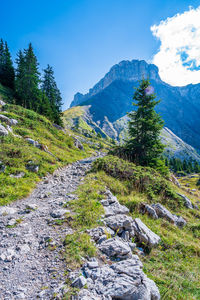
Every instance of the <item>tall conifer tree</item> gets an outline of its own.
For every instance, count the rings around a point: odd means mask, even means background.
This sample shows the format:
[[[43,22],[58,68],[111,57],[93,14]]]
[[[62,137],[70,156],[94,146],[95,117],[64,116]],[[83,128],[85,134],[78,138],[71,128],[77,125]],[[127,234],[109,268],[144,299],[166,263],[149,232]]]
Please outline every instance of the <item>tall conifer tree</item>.
[[[13,64],[11,57],[11,55],[6,41],[5,44],[1,38],[0,45],[0,81],[3,85],[8,87],[12,89],[14,89],[14,85],[15,75]]]
[[[130,156],[134,162],[140,165],[147,166],[153,166],[158,163],[158,159],[163,151],[164,147],[160,140],[160,132],[163,127],[163,122],[160,116],[156,113],[154,109],[156,105],[160,102],[155,100],[156,97],[150,84],[149,80],[142,79],[140,85],[136,90],[133,98],[134,100],[133,105],[137,107],[136,111],[134,111],[128,114],[130,118],[129,125],[129,131],[130,139],[127,143],[127,147],[129,151]]]
[[[54,122],[60,125],[62,124],[61,118],[61,114],[62,100],[61,94],[57,86],[54,75],[53,68],[49,65],[47,65],[47,67],[44,71],[44,75],[42,83],[42,90],[45,94],[49,100],[52,110],[52,114],[53,120]]]
[[[2,39],[0,41],[0,83],[2,83],[3,76],[3,72],[4,58],[4,43]]]
[[[25,106],[25,104],[23,100],[24,98],[24,82],[23,82],[25,74],[25,62],[23,52],[20,50],[17,54],[16,65],[17,63],[16,73],[15,88],[17,96],[17,101],[16,103],[20,105]]]
[[[40,74],[38,70],[38,64],[37,59],[33,51],[33,48],[31,43],[30,42],[28,49],[25,49],[23,54],[20,50],[17,60],[16,83],[16,91],[17,95],[21,102],[24,107],[30,109],[37,111],[39,110],[40,102],[40,92],[39,88],[40,78]]]

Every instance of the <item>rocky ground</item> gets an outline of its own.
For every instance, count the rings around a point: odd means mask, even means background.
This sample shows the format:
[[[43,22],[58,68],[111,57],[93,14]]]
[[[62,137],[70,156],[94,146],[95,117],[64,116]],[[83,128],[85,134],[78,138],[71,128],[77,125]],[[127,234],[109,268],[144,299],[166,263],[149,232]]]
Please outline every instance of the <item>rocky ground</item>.
[[[65,276],[66,266],[60,255],[60,251],[63,245],[62,240],[66,234],[72,233],[72,229],[65,226],[51,226],[56,219],[62,219],[67,210],[62,206],[75,196],[71,194],[76,190],[87,170],[91,167],[91,162],[97,157],[93,157],[75,163],[60,170],[58,170],[52,175],[45,178],[28,198],[17,201],[9,206],[4,207],[0,207],[0,271],[0,299],[6,300],[19,299],[51,299],[55,293],[59,293],[62,289],[64,293],[63,285],[65,281]]]
[[[161,240],[159,236],[153,232],[138,218],[134,219],[130,217],[128,208],[120,204],[117,199],[110,191],[106,189],[101,200],[105,213],[102,217],[101,226],[87,231],[98,249],[98,257],[86,260],[82,268],[74,271],[68,269],[61,254],[63,247],[63,241],[66,235],[74,232],[66,223],[62,226],[57,226],[56,222],[61,221],[69,211],[65,208],[65,204],[76,197],[73,193],[81,183],[86,173],[91,167],[91,163],[102,154],[97,152],[97,156],[79,161],[59,170],[45,178],[28,198],[17,201],[6,207],[0,207],[0,233],[1,237],[0,244],[0,299],[4,300],[21,299],[61,299],[68,289],[65,284],[66,278],[71,282],[71,286],[81,289],[79,294],[71,299],[86,300],[110,300],[114,299],[129,300],[160,300],[160,294],[156,284],[143,273],[143,266],[138,256],[132,252],[142,254],[137,246],[141,244],[150,249],[157,246]],[[143,203],[141,207],[141,213],[146,213],[154,219],[163,218],[177,226],[182,227],[187,223],[182,217],[174,215],[159,203],[151,205]],[[190,200],[182,194],[186,207],[192,207]]]

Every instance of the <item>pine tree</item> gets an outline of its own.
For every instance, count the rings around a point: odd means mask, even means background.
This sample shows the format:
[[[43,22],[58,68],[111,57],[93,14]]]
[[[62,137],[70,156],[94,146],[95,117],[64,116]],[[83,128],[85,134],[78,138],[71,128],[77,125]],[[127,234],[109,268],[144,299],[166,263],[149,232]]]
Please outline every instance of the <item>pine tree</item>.
[[[4,43],[2,39],[0,41],[0,83],[2,83],[3,77],[3,72],[4,58]]]
[[[142,79],[140,85],[136,90],[133,98],[134,100],[133,105],[137,107],[137,110],[130,113],[127,115],[130,117],[129,126],[129,132],[130,140],[127,141],[127,147],[132,161],[140,165],[147,166],[155,166],[158,162],[160,156],[163,151],[164,147],[160,140],[160,132],[163,127],[163,122],[160,116],[156,113],[154,109],[156,105],[160,102],[155,100],[156,97],[150,84],[149,80]]]
[[[23,106],[25,106],[24,96],[24,82],[23,82],[25,75],[25,64],[24,55],[22,51],[20,50],[17,55],[16,64],[17,64],[16,73],[15,88],[17,97],[16,104]]]
[[[23,81],[24,87],[24,98],[23,96],[24,103],[26,108],[32,109],[36,111],[38,111],[39,107],[39,89],[40,77],[39,79],[40,74],[38,70],[38,64],[37,59],[33,51],[33,48],[31,43],[30,42],[28,49],[24,51],[24,65],[25,69]]]
[[[39,76],[40,74],[38,70],[38,64],[37,59],[33,51],[33,48],[31,43],[30,42],[28,49],[24,50],[24,53],[20,52],[19,51],[17,62],[17,69],[16,74],[17,72],[16,81],[16,93],[22,104],[25,108],[31,109],[35,111],[39,111],[40,102],[41,100],[40,98],[41,94],[39,88],[40,79]]]
[[[13,64],[11,57],[11,55],[6,41],[5,44],[1,38],[0,45],[0,81],[2,85],[9,87],[9,88],[14,89],[14,85],[15,75]]]
[[[62,125],[61,115],[62,99],[61,94],[57,86],[54,75],[53,68],[49,65],[47,65],[47,67],[44,71],[44,77],[42,83],[42,90],[45,94],[49,100],[51,106],[52,112],[52,119],[56,124],[61,125]]]

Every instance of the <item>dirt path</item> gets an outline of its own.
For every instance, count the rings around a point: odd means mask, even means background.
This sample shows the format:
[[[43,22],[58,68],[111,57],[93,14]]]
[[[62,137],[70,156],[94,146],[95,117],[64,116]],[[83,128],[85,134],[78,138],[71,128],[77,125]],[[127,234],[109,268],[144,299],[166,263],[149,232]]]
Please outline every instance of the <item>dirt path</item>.
[[[51,299],[54,293],[61,292],[65,277],[66,266],[59,253],[62,248],[62,239],[68,234],[72,232],[71,228],[64,226],[52,226],[52,222],[56,219],[62,219],[66,211],[63,205],[74,197],[72,193],[76,190],[87,170],[91,168],[91,163],[98,157],[91,158],[76,162],[69,166],[57,171],[52,175],[45,178],[43,182],[39,183],[37,187],[29,197],[25,199],[17,201],[6,207],[0,207],[0,299],[6,300],[17,299]]]

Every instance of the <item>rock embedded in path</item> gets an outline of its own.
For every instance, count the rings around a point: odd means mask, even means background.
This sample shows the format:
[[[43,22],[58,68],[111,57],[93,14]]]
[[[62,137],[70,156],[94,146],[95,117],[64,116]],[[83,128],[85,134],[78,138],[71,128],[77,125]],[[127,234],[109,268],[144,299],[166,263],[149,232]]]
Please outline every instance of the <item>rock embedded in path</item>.
[[[13,219],[13,218],[9,220],[7,224],[7,226],[14,226],[16,223],[16,219]]]
[[[71,287],[75,287],[80,289],[86,285],[87,284],[87,280],[84,276],[80,276],[74,280],[71,285],[73,286]]]
[[[77,300],[102,300],[102,298],[95,293],[95,294],[91,292],[87,291],[89,290],[83,289],[82,289],[79,293],[77,297]]]
[[[8,248],[7,250],[0,255],[0,260],[4,261],[5,262],[10,262],[15,259],[19,257],[18,256],[16,252],[11,248]]]
[[[159,236],[153,232],[138,218],[135,218],[133,222],[133,227],[137,238],[140,243],[144,243],[147,246],[151,248],[157,246],[161,240]]]
[[[5,206],[1,206],[3,207],[0,207],[0,216],[7,215],[11,215],[17,213],[17,209],[15,208]]]
[[[63,209],[57,209],[59,210],[51,211],[50,213],[51,217],[56,218],[64,218],[67,212],[69,212],[69,210]]]

